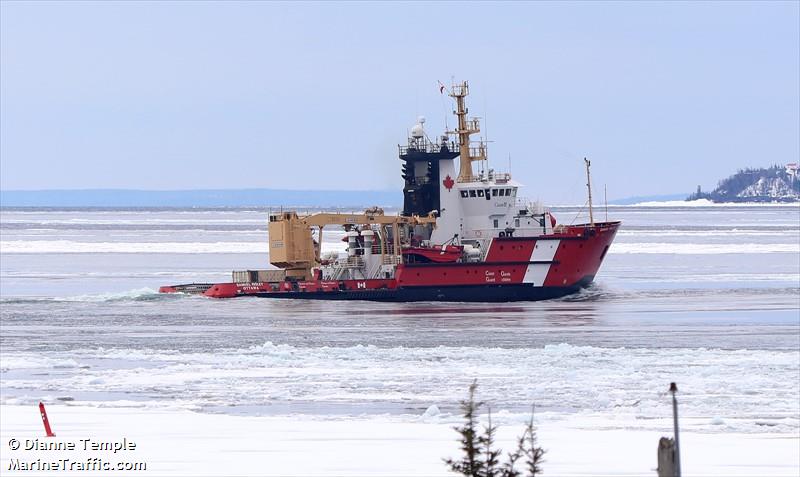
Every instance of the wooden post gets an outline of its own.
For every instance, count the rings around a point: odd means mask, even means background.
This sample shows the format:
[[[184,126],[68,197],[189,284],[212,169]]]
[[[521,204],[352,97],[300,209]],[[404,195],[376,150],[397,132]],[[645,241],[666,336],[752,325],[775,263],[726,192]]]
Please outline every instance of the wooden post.
[[[659,441],[657,455],[657,459],[658,465],[657,469],[658,477],[675,477],[674,456],[674,442],[671,438],[663,437]]]
[[[672,394],[673,408],[674,441],[675,447],[674,455],[675,467],[675,477],[681,477],[680,453],[679,436],[678,421],[677,398],[676,400],[677,387],[675,382],[670,382],[670,393]]]
[[[676,383],[671,382],[669,391],[672,395],[674,437],[673,439],[662,437],[659,441],[657,456],[658,465],[657,470],[659,477],[681,477],[679,438],[677,402],[676,396],[677,390]]]

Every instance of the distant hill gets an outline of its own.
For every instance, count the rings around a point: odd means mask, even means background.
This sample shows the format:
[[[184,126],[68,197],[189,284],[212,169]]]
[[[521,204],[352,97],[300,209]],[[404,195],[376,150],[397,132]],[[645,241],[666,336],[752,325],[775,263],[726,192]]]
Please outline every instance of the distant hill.
[[[666,194],[642,196],[635,196],[611,200],[607,203],[611,205],[631,205],[646,202],[682,201],[687,195],[686,193],[680,193],[676,194]]]
[[[35,206],[42,207],[235,207],[276,206],[299,207],[343,207],[373,205],[388,207],[402,205],[402,191],[331,191],[313,190],[309,191],[266,189],[216,190],[162,190],[88,189],[86,190],[46,190],[28,191],[18,190],[0,191],[0,206],[7,207]]]
[[[750,168],[741,170],[729,177],[720,181],[715,189],[710,192],[703,192],[698,185],[697,191],[689,196],[686,200],[708,199],[714,202],[793,202],[800,201],[800,178],[798,174],[797,164],[789,164],[785,167],[776,165],[766,168]]]

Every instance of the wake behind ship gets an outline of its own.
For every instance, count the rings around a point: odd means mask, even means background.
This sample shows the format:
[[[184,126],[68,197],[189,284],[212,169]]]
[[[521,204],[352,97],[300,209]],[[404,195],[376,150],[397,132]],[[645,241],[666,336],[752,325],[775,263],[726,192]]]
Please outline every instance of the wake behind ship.
[[[304,216],[290,210],[269,214],[269,259],[277,269],[234,271],[231,283],[198,283],[160,287],[160,293],[198,293],[217,298],[248,296],[334,300],[499,302],[550,299],[573,293],[592,283],[621,222],[594,222],[591,211],[591,192],[589,188],[590,222],[576,225],[560,225],[548,209],[517,197],[520,186],[508,173],[499,173],[487,167],[487,149],[484,141],[472,142],[471,136],[480,132],[479,118],[467,118],[465,99],[469,92],[467,81],[453,86],[448,92],[455,101],[458,127],[432,142],[424,130],[424,117],[412,128],[406,145],[399,147],[404,185],[404,207],[400,215],[387,215],[377,207],[360,214],[319,213]],[[347,243],[346,254],[320,252],[324,229],[344,227]],[[477,161],[482,166],[476,174],[472,165]],[[454,169],[458,157],[460,170]]]

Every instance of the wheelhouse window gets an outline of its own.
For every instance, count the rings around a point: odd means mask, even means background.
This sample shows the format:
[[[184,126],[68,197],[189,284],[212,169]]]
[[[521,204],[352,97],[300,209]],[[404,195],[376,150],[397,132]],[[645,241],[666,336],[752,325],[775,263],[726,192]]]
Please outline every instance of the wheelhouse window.
[[[469,194],[468,195],[468,191],[464,190],[463,190],[461,191],[460,191],[462,199],[463,198],[467,198]]]
[[[484,191],[482,190],[477,190],[477,196],[480,197],[484,197]]]
[[[505,189],[500,189],[499,192],[499,196],[505,196]]]
[[[494,197],[498,196],[498,189],[492,189],[492,196]]]
[[[493,227],[498,229],[499,225],[498,219],[494,219],[493,222]]]
[[[476,191],[474,190],[469,190],[469,196],[472,197],[476,197]]]

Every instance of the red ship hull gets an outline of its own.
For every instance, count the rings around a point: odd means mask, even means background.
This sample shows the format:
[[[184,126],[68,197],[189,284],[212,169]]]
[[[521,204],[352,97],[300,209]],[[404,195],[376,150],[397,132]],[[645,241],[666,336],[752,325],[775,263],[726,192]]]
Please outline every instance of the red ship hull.
[[[291,281],[258,283],[191,284],[162,287],[160,291],[166,293],[174,292],[201,293],[212,298],[228,298],[248,296],[301,299],[397,301],[461,301],[484,302],[528,301],[556,298],[576,292],[592,282],[615,236],[620,222],[607,222],[564,227],[559,233],[532,237],[501,237],[492,240],[484,261],[479,262],[409,263],[398,265],[393,279]]]

